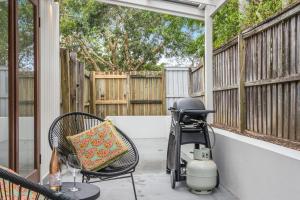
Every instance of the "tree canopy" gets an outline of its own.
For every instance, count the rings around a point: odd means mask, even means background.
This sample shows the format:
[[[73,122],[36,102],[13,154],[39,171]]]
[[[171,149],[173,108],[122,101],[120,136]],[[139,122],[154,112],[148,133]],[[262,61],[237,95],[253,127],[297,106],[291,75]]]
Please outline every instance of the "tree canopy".
[[[84,59],[88,66],[92,70],[130,71],[135,70],[158,70],[162,68],[158,61],[163,57],[171,57],[188,58],[192,60],[197,60],[204,52],[203,41],[203,25],[200,21],[179,17],[177,17],[141,10],[110,5],[100,3],[93,0],[65,0],[61,2],[61,43],[63,47],[77,51],[80,59]]]
[[[0,41],[0,66],[5,65],[7,65],[8,61],[8,3],[6,2],[0,2],[0,36],[1,34]]]

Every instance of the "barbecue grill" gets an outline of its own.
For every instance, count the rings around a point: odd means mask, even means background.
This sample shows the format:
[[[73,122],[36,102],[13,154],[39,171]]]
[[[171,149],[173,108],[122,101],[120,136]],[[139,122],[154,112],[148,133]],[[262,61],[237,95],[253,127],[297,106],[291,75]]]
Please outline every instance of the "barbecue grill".
[[[212,110],[206,110],[204,105],[202,101],[192,98],[184,98],[174,103],[172,108],[171,106],[169,109],[172,115],[172,118],[169,137],[167,157],[167,161],[166,172],[171,175],[171,187],[175,189],[176,182],[186,180],[186,170],[187,162],[181,158],[181,145],[190,144],[195,144],[195,149],[199,149],[200,145],[205,147],[211,149],[211,147],[208,129],[208,124],[206,123],[207,115],[215,112]],[[210,152],[211,160],[213,155]]]

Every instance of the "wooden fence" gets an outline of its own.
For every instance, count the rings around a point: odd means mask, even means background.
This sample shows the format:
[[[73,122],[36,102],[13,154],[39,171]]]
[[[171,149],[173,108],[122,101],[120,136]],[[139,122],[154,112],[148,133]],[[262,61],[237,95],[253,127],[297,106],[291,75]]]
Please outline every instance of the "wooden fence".
[[[204,93],[205,87],[204,89],[205,84],[204,77],[204,67],[205,66],[201,65],[198,67],[194,68],[190,68],[189,76],[190,78],[190,86],[189,90],[190,96],[194,98],[197,98],[204,102],[205,92]]]
[[[33,72],[19,72],[18,83],[19,81],[19,115],[22,116],[33,116],[34,112],[34,76]],[[6,67],[0,66],[0,117],[7,117],[8,115],[8,106],[9,108],[8,100],[9,96],[8,85],[8,68]]]
[[[84,68],[84,63],[78,61],[76,53],[72,53],[65,49],[60,49],[61,75],[61,114],[65,113],[77,111],[81,112],[86,110],[85,106],[84,97],[84,85],[85,81]]]
[[[239,78],[238,49],[238,43],[237,39],[235,39],[226,45],[219,49],[215,50],[214,55],[214,61],[213,59],[214,66],[213,70],[214,76],[213,75],[214,83],[213,81],[214,87],[213,91],[214,99],[214,107],[216,111],[214,118],[214,122],[217,124],[224,124],[233,127],[237,128],[239,125],[239,99],[238,90]]]
[[[91,72],[90,79],[90,112],[97,115],[103,117],[111,115],[164,115],[166,111],[165,106],[165,87],[164,74],[160,72],[154,72],[148,71],[146,72],[132,72],[128,73],[106,72]]]
[[[61,98],[61,112],[64,113],[75,111],[82,111],[94,114],[101,117],[117,115],[163,115],[166,113],[165,98],[165,74],[162,72],[155,72],[151,71],[143,72],[132,72],[128,73],[114,72],[85,72],[84,67],[84,63],[79,62],[75,53],[71,53],[65,49],[61,49],[60,57],[61,59]]]
[[[288,8],[281,13],[254,27],[245,31],[227,44],[220,48],[214,51],[214,105],[216,112],[214,122],[215,124],[229,127],[252,133],[257,133],[291,140],[292,141],[300,141],[300,33],[300,3],[298,3]]]

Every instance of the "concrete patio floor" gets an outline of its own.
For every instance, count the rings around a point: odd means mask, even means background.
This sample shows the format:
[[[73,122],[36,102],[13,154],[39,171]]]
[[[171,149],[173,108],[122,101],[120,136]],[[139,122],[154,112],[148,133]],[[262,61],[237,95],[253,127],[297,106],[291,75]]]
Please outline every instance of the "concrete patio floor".
[[[167,139],[135,139],[134,141],[139,151],[140,157],[140,161],[135,174],[134,175],[138,198],[140,200],[238,200],[231,193],[221,186],[210,195],[197,195],[190,193],[185,183],[177,183],[177,186],[175,190],[171,189],[170,182],[170,177],[165,172],[165,168],[167,143]],[[101,190],[101,195],[100,200],[133,200],[134,196],[131,181],[130,179],[121,179],[112,181],[97,183]],[[69,176],[63,178],[66,179],[71,181]]]

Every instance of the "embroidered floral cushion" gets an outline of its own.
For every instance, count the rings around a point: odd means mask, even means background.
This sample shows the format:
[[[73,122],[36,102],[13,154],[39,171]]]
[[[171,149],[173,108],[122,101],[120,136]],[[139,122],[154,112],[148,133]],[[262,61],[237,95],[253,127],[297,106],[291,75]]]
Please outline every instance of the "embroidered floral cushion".
[[[80,161],[84,169],[92,171],[97,171],[105,167],[116,160],[122,155],[128,151],[128,148],[117,131],[111,123],[110,121],[106,121],[88,130],[73,136],[68,136],[67,138],[73,146]]]
[[[46,198],[42,195],[37,195],[39,194],[35,192],[27,189],[26,188],[22,188],[20,193],[20,186],[16,184],[11,183],[7,180],[1,180],[0,178],[0,200],[2,196],[3,197],[6,198],[10,200],[35,200],[44,199]],[[19,175],[16,173],[12,170],[0,165],[0,168],[5,170],[16,175]],[[11,188],[12,188],[12,190],[8,189]]]

